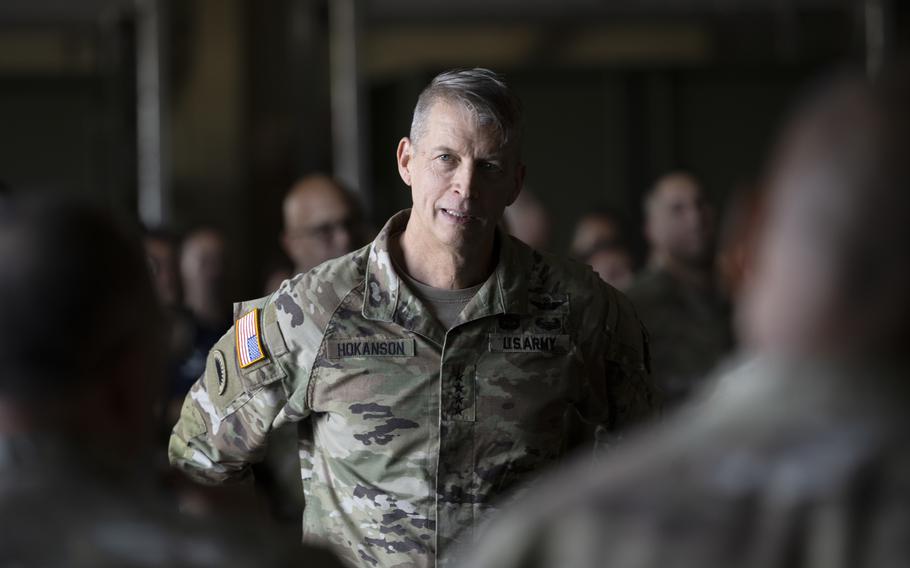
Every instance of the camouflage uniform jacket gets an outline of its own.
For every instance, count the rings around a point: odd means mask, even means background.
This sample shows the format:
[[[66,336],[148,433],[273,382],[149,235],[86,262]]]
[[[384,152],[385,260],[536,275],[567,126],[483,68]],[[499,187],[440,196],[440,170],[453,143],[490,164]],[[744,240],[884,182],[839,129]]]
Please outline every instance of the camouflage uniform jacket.
[[[434,566],[443,562],[455,539],[468,538],[496,498],[529,479],[534,472],[559,460],[572,447],[618,430],[650,414],[653,393],[645,370],[646,351],[642,328],[627,300],[583,265],[534,252],[518,241],[499,234],[499,264],[450,330],[444,330],[393,270],[388,250],[389,238],[405,229],[408,211],[393,216],[372,244],[287,281],[269,298],[235,306],[238,318],[257,307],[264,359],[240,369],[234,329],[213,347],[205,374],[189,393],[169,444],[171,462],[202,481],[218,482],[243,476],[263,454],[269,431],[288,422],[298,422],[305,501],[304,530],[306,538],[328,539],[356,566]]]

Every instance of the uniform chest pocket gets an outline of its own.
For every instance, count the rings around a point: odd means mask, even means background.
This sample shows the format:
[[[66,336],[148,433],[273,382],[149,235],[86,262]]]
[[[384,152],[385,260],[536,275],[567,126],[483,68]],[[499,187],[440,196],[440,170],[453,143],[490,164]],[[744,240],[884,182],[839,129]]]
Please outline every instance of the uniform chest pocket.
[[[561,414],[574,381],[580,378],[582,365],[570,334],[515,333],[489,333],[487,348],[477,361],[476,370],[477,411],[478,419],[483,416],[499,416],[511,423],[526,423],[532,431],[538,428],[533,425],[541,421],[545,423]]]

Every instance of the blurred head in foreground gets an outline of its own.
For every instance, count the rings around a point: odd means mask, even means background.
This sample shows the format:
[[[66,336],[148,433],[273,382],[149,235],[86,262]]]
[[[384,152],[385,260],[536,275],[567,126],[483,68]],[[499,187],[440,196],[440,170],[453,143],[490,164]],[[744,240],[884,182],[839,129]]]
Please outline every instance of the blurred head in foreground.
[[[742,335],[755,349],[820,354],[880,353],[899,354],[906,350],[910,317],[910,172],[910,110],[907,103],[910,95],[905,74],[889,78],[875,90],[858,81],[842,84],[803,112],[787,131],[775,159],[769,181],[768,220],[760,242],[755,278],[747,292],[741,322]]]
[[[70,436],[80,444],[109,445],[123,449],[116,459],[125,459],[131,449],[142,449],[150,432],[151,414],[162,373],[161,317],[140,242],[107,217],[85,206],[43,199],[13,199],[0,206],[0,292],[5,307],[0,311],[0,340],[5,352],[0,382],[0,433],[39,431]]]

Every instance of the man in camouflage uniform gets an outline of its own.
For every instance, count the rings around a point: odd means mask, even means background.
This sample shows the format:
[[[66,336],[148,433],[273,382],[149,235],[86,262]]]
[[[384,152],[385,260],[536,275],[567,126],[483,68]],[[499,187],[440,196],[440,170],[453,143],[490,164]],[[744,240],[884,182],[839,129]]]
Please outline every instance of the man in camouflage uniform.
[[[478,69],[443,73],[420,95],[410,135],[398,144],[398,166],[403,180],[411,187],[414,207],[391,218],[371,245],[295,277],[266,299],[236,305],[236,326],[213,347],[204,377],[192,388],[170,442],[171,462],[201,481],[217,483],[244,476],[250,464],[261,458],[271,429],[297,422],[305,497],[304,530],[307,538],[329,539],[354,566],[433,566],[447,562],[455,540],[467,539],[501,496],[515,489],[574,448],[594,448],[651,413],[653,402],[647,375],[643,331],[629,302],[585,266],[532,250],[496,229],[504,208],[518,196],[524,171],[519,159],[520,110],[517,101],[499,77],[488,70]]]
[[[768,222],[762,238],[754,281],[744,300],[744,338],[760,354],[722,377],[707,398],[684,409],[638,440],[632,441],[596,467],[580,467],[557,477],[500,520],[464,565],[473,568],[555,567],[564,568],[698,568],[845,567],[884,568],[907,566],[910,561],[910,397],[907,350],[910,327],[910,167],[905,155],[910,143],[910,77],[906,73],[871,87],[858,77],[827,92],[789,130],[772,172]]]
[[[636,279],[627,291],[648,330],[651,350],[653,378],[667,407],[675,405],[684,400],[699,383],[731,349],[732,339],[728,306],[716,288],[713,268],[714,252],[714,211],[698,181],[686,172],[674,172],[661,177],[644,198],[645,234],[651,248],[648,266]]]

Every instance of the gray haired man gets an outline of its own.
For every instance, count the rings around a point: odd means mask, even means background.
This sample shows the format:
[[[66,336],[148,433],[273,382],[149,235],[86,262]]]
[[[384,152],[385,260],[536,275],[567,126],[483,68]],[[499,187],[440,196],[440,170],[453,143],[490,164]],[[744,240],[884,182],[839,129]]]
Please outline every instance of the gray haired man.
[[[437,76],[419,97],[410,135],[399,142],[397,159],[400,175],[413,194],[413,208],[394,215],[370,245],[295,277],[269,297],[235,306],[236,325],[212,350],[206,372],[190,392],[171,440],[170,461],[199,480],[216,483],[244,476],[263,453],[271,429],[287,423],[298,423],[305,500],[304,531],[307,538],[327,539],[356,566],[437,566],[449,560],[454,541],[468,539],[501,495],[514,490],[575,448],[590,448],[650,414],[653,404],[642,327],[627,299],[583,265],[532,250],[497,229],[504,208],[518,197],[525,171],[520,159],[521,111],[517,100],[498,75],[482,68],[447,72]]]

